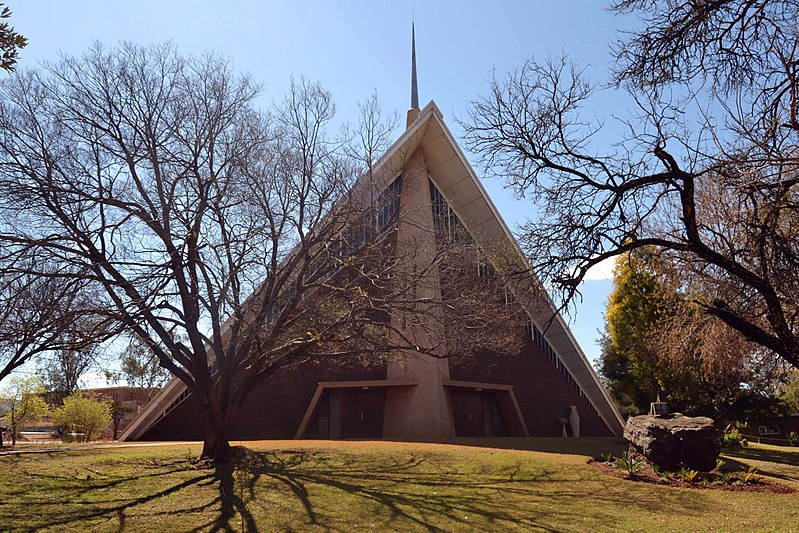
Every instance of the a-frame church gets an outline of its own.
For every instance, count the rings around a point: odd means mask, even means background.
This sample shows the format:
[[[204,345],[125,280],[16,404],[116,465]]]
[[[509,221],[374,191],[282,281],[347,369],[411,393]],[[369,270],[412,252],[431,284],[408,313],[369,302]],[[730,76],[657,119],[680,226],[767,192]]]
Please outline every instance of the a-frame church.
[[[230,440],[329,438],[379,438],[434,441],[443,441],[460,436],[620,436],[624,422],[573,336],[538,281],[531,277],[515,288],[532,287],[512,299],[528,315],[526,342],[516,353],[480,355],[469,363],[420,355],[368,366],[315,360],[279,370],[249,396],[229,434]],[[375,173],[385,188],[399,191],[396,247],[418,246],[422,241],[435,248],[435,230],[458,228],[483,250],[504,250],[503,260],[524,267],[524,259],[512,235],[443,120],[442,113],[433,101],[419,110],[414,49],[412,72],[412,95],[406,130],[377,163]],[[202,408],[183,383],[174,378],[125,430],[119,440],[199,440],[203,438]],[[441,335],[445,333],[425,331],[424,335]]]

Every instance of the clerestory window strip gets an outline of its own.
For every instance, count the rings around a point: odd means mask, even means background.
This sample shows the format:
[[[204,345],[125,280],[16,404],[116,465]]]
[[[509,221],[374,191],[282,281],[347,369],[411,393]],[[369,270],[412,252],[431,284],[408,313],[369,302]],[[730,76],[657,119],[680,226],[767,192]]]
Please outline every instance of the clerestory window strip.
[[[469,233],[447,201],[435,185],[432,180],[429,180],[430,193],[431,199],[434,228],[437,237],[447,242],[459,244],[472,245],[474,241]]]
[[[598,414],[598,412],[592,403],[588,399],[584,392],[568,369],[542,333],[533,322],[528,320],[525,325],[525,329],[528,335],[532,338],[535,343],[553,364],[564,376],[572,387],[578,392],[580,396],[593,411]]]

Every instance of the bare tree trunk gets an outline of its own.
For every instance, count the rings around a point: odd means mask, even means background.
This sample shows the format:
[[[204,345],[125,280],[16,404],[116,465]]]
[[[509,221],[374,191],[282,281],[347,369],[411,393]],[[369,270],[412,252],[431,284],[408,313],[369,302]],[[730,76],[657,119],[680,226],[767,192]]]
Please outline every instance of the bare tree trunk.
[[[231,413],[222,410],[215,398],[209,399],[207,405],[203,448],[201,456],[216,461],[227,461],[230,457],[230,449],[228,433],[228,421],[232,419]]]

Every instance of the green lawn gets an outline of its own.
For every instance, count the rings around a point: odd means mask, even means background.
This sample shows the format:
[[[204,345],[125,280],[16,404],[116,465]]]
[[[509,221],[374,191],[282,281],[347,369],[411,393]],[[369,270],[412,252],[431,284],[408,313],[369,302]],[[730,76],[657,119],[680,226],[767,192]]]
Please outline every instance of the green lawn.
[[[270,441],[246,443],[254,452],[239,469],[199,469],[191,459],[200,449],[192,445],[67,451],[0,457],[0,530],[88,530],[179,531],[242,528],[242,519],[249,530],[271,531],[276,530],[504,530],[593,531],[632,530],[799,531],[799,494],[774,494],[674,488],[634,482],[607,476],[587,464],[588,457],[623,448],[617,441],[602,439],[495,439],[485,448],[486,440],[463,440],[457,445],[380,442]],[[799,490],[799,449],[755,446],[726,456],[729,465],[750,466]]]

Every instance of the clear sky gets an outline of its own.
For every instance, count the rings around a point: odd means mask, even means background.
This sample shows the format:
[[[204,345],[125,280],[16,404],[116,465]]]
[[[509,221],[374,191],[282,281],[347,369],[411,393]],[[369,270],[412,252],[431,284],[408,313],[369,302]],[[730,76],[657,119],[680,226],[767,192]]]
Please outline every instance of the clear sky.
[[[78,56],[94,40],[112,46],[122,40],[143,44],[172,40],[181,52],[194,55],[210,49],[233,60],[236,69],[247,72],[264,85],[263,104],[280,98],[287,89],[291,75],[317,80],[334,95],[341,120],[356,122],[357,104],[376,90],[383,109],[399,111],[402,122],[410,100],[410,20],[415,19],[420,105],[434,98],[457,138],[461,132],[455,118],[464,117],[470,100],[486,91],[493,72],[500,76],[527,58],[566,53],[585,66],[596,81],[604,82],[611,60],[607,46],[627,23],[606,10],[606,2],[594,0],[518,0],[498,2],[467,0],[385,2],[380,0],[337,1],[309,0],[254,1],[160,0],[117,1],[9,0],[5,3],[14,11],[10,23],[30,41],[22,52],[19,67],[35,66],[37,62],[56,60],[60,52]],[[601,328],[605,301],[611,286],[605,271],[583,285],[584,300],[570,318],[571,327],[590,360],[598,357],[597,330]],[[499,180],[485,180],[485,185],[511,229],[534,213],[530,204],[515,200]],[[591,113],[610,122],[606,143],[613,137],[612,115],[624,114],[624,99],[609,91],[600,95]]]

